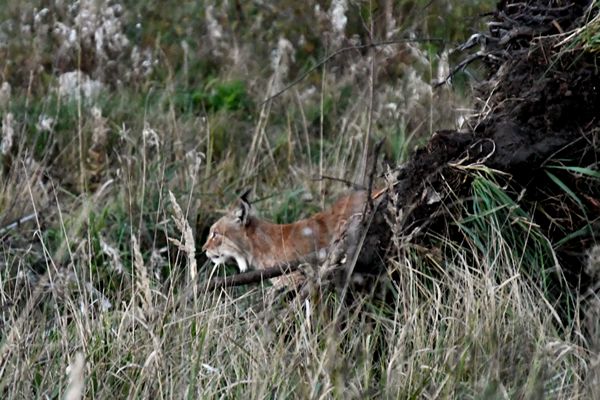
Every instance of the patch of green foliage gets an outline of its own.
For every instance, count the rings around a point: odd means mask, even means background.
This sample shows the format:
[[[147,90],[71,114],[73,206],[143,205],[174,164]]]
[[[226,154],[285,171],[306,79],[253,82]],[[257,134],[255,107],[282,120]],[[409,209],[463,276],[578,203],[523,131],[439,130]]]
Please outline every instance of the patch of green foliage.
[[[456,119],[450,109],[459,98],[439,99],[429,85],[442,50],[469,36],[473,17],[492,7],[492,2],[447,2],[405,1],[386,3],[348,2],[345,36],[338,41],[331,27],[329,3],[273,2],[122,1],[121,28],[129,43],[127,51],[106,59],[93,53],[97,46],[78,41],[71,53],[64,53],[53,29],[68,21],[58,2],[8,0],[0,9],[0,82],[11,84],[11,98],[0,104],[0,117],[12,112],[17,133],[0,178],[2,218],[36,217],[2,232],[0,280],[0,393],[3,399],[65,397],[77,379],[73,366],[77,354],[84,354],[82,396],[94,398],[306,398],[337,397],[369,398],[586,397],[593,398],[593,356],[579,339],[586,320],[575,312],[560,332],[556,327],[553,305],[539,291],[548,277],[553,248],[539,232],[515,193],[506,193],[503,179],[489,171],[472,171],[472,201],[455,225],[463,234],[465,243],[450,243],[438,237],[439,253],[399,244],[391,246],[387,267],[400,278],[382,285],[383,299],[373,295],[358,296],[351,305],[334,292],[316,290],[301,300],[273,299],[269,284],[211,292],[193,291],[194,285],[216,275],[236,273],[236,267],[214,268],[200,250],[209,226],[227,207],[228,194],[250,186],[264,199],[255,206],[275,222],[288,223],[315,213],[347,189],[339,183],[312,180],[322,174],[353,181],[366,144],[387,136],[386,145],[393,160],[402,160],[439,125]],[[395,22],[392,39],[412,35],[443,38],[443,42],[410,43],[425,61],[403,60],[409,51],[403,45],[347,51],[320,65],[320,60],[349,43],[363,44],[387,39],[386,6]],[[104,86],[101,95],[80,101],[57,97],[59,75],[80,68]],[[199,219],[190,244],[175,221],[168,193],[173,192],[187,221]],[[294,50],[288,65],[276,72],[271,60],[280,38],[289,40]],[[306,78],[272,101],[263,104],[277,72],[285,85],[306,72]],[[98,186],[81,187],[93,154],[101,158]],[[148,54],[149,73],[135,72],[132,47]],[[38,126],[43,115],[55,120],[49,130]],[[92,149],[99,131],[106,132],[106,141]],[[423,80],[405,83],[409,68]],[[369,98],[370,67],[374,66],[373,98]],[[93,119],[92,107],[101,111],[102,124]],[[52,29],[35,31],[43,21]],[[390,113],[385,104],[401,105]],[[94,2],[99,8],[115,3]],[[50,17],[39,14],[46,6]],[[414,95],[419,89],[432,95]]]
[[[237,80],[226,82],[221,82],[217,80],[211,80],[201,89],[191,89],[187,91],[183,91],[175,97],[175,103],[182,112],[196,112],[200,111],[205,112],[232,111],[243,111],[250,115],[254,107],[252,100],[247,92],[245,83],[241,80]],[[238,115],[243,118],[243,113]]]

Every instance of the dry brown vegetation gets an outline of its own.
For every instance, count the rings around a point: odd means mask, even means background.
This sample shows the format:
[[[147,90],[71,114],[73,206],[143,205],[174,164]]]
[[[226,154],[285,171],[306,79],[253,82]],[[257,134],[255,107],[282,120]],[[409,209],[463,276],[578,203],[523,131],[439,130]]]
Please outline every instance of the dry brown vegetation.
[[[0,12],[0,245],[0,392],[3,398],[136,398],[199,397],[288,398],[594,398],[600,396],[598,253],[598,72],[595,63],[599,47],[598,2],[446,2],[407,1],[258,2],[134,1],[24,2],[8,0]],[[207,292],[195,284],[236,269],[213,269],[198,250],[209,226],[241,188],[253,187],[259,212],[275,221],[287,222],[312,213],[348,189],[323,175],[365,184],[375,142],[385,137],[377,174],[396,169],[382,224],[390,235],[385,249],[373,248],[382,257],[361,267],[377,266],[382,278],[374,293],[351,292],[352,301],[325,286],[300,297],[273,298],[267,284]],[[447,84],[435,89],[460,61],[481,52]],[[471,50],[449,51],[477,31]],[[522,154],[525,163],[506,164],[512,154]]]

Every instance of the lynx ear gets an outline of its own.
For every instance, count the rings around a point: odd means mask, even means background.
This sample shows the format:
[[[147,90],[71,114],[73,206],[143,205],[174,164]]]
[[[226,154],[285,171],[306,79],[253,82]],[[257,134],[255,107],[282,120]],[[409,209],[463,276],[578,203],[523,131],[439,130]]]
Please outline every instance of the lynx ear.
[[[251,190],[252,189],[248,189],[239,196],[238,205],[234,212],[235,219],[237,223],[243,226],[247,225],[249,221],[249,217],[251,208],[251,204],[248,200],[248,196]]]

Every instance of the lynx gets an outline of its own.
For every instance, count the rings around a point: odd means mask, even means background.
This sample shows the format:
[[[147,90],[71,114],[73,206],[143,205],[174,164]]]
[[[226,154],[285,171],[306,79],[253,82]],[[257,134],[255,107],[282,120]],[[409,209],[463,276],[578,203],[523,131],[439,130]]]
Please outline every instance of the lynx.
[[[245,272],[251,267],[258,269],[264,269],[287,263],[307,259],[322,261],[327,257],[329,246],[343,227],[350,216],[362,212],[367,198],[367,191],[357,191],[336,201],[330,209],[293,223],[285,224],[276,224],[257,218],[247,197],[248,191],[237,199],[228,212],[211,226],[208,238],[202,249],[213,263],[220,264],[230,261],[235,261],[240,271]],[[275,287],[295,286],[303,280],[301,274],[297,272],[289,275],[271,279]],[[375,199],[380,193],[371,196]]]

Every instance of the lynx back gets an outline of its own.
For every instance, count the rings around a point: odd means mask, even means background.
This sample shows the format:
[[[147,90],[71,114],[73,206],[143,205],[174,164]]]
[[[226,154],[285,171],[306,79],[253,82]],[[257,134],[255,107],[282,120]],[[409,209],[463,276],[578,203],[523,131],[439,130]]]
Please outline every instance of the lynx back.
[[[325,260],[330,245],[350,216],[362,212],[366,199],[366,192],[360,190],[340,199],[330,209],[290,224],[276,224],[260,219],[254,214],[252,206],[247,198],[248,192],[244,193],[230,208],[228,212],[211,226],[208,238],[202,249],[213,263],[218,264],[235,261],[240,271],[244,272],[250,268],[265,269],[286,263],[310,259]],[[301,273],[294,273],[290,275],[272,279],[274,286],[286,286],[297,285],[301,280]]]

